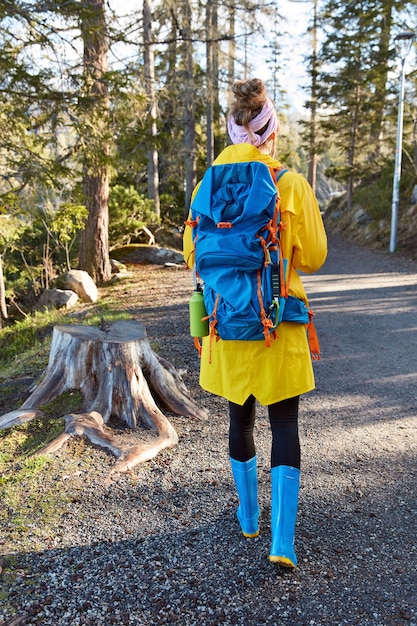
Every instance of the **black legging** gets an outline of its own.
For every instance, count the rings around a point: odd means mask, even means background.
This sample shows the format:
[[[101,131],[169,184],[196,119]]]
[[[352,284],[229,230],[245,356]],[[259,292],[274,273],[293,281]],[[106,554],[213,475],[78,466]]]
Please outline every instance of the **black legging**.
[[[300,448],[298,430],[298,417],[299,395],[268,406],[268,411],[272,434],[271,468],[282,464],[300,469]],[[229,435],[229,453],[232,458],[242,462],[251,459],[256,453],[253,435],[255,419],[255,398],[251,395],[242,406],[229,401],[230,424]]]

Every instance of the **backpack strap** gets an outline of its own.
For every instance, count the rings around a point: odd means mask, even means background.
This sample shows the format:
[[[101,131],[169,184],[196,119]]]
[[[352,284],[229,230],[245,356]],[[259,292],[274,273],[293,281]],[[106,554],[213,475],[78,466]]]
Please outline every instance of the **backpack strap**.
[[[267,317],[263,303],[262,290],[261,270],[258,269],[257,274],[258,289],[257,290],[261,316],[261,320],[263,327],[263,332],[265,340],[266,347],[270,347],[271,343],[271,339],[274,340],[277,338],[276,331],[272,320],[269,315]]]
[[[279,278],[280,282],[279,295],[283,297],[288,297],[288,286],[285,275],[286,271],[283,255],[281,243],[279,243],[280,260],[279,264],[280,268],[280,274]],[[284,168],[279,169],[281,170],[276,170],[276,176],[275,180],[277,185],[280,179],[288,170]],[[280,233],[286,228],[282,223],[279,214],[279,223],[278,227]],[[289,278],[288,281],[289,284]]]
[[[288,171],[287,169],[283,168],[275,170],[274,169],[275,177],[275,181],[277,184],[282,175]]]
[[[307,336],[309,344],[312,361],[316,361],[320,360],[321,355],[320,354],[320,347],[316,329],[314,325],[313,318],[315,314],[312,310],[308,311],[309,318],[309,322],[307,326]]]
[[[276,301],[280,296],[285,298],[288,294],[288,289],[286,285],[285,271],[282,247],[280,241],[279,233],[286,229],[285,228],[281,221],[281,200],[278,187],[277,188],[277,199],[276,208],[277,214],[274,218],[275,225],[272,227],[275,228],[274,237],[278,246],[279,258],[278,263],[272,265],[272,278],[273,296]],[[276,185],[283,174],[288,171],[285,168],[277,169],[270,168],[271,173]]]

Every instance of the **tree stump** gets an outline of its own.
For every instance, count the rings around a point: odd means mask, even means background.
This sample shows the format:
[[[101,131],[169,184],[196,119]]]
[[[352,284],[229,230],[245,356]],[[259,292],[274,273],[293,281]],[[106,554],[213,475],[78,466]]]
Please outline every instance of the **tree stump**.
[[[20,408],[0,417],[0,429],[18,425],[42,415],[42,405],[58,397],[65,391],[79,389],[83,398],[82,413],[65,416],[65,432],[40,451],[44,453],[57,451],[70,436],[85,436],[93,443],[110,450],[119,460],[118,469],[123,471],[152,458],[162,449],[175,446],[178,442],[178,436],[174,428],[155,402],[153,394],[174,414],[206,419],[207,413],[188,397],[188,391],[179,374],[171,364],[153,351],[147,339],[145,328],[142,322],[130,320],[116,322],[98,327],[75,325],[58,325],[54,327],[48,366],[44,378]],[[111,417],[117,417],[134,430],[140,426],[156,431],[157,437],[154,441],[134,446],[119,445],[107,423]]]

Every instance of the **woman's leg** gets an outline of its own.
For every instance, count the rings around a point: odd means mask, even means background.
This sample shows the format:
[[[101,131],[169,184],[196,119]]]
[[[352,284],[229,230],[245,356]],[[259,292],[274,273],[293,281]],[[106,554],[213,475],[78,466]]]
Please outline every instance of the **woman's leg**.
[[[247,461],[255,456],[255,448],[253,435],[255,419],[255,398],[250,396],[242,406],[229,401],[230,428],[229,429],[229,451],[230,457],[239,461]]]
[[[260,511],[258,504],[257,466],[253,435],[255,416],[255,399],[251,395],[243,406],[229,402],[230,423],[229,436],[229,448],[231,468],[239,500],[239,505],[237,511],[237,516],[244,536],[250,538],[259,535],[259,527],[258,522]]]
[[[271,484],[272,488],[271,507],[271,521],[272,541],[269,559],[273,562],[285,567],[294,568],[297,564],[297,559],[294,549],[294,539],[298,502],[300,475],[300,449],[298,429],[298,412],[299,398],[295,397],[272,405],[268,407],[272,433],[271,470]]]
[[[284,465],[300,469],[300,448],[298,428],[298,418],[299,396],[297,396],[268,406],[268,410],[272,433],[271,468]]]

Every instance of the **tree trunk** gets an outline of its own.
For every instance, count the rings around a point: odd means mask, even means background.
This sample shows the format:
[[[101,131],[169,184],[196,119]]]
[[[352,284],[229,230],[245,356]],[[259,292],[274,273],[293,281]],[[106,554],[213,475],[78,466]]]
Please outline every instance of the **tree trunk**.
[[[84,67],[85,83],[84,106],[84,121],[83,187],[88,213],[88,218],[81,240],[79,259],[79,269],[86,270],[96,283],[106,282],[111,276],[111,268],[109,255],[108,228],[109,217],[108,212],[109,188],[108,163],[109,152],[108,133],[109,98],[105,78],[107,70],[108,43],[105,13],[105,0],[85,0],[86,7],[82,14],[82,34],[84,45]]]
[[[3,320],[7,319],[8,315],[5,296],[5,288],[3,272],[2,265],[2,259],[0,254],[0,330],[3,325]]]
[[[212,0],[207,0],[206,5],[206,95],[206,142],[206,163],[207,167],[211,166],[214,159],[214,132],[213,87],[214,70],[213,57],[213,4]]]
[[[88,213],[88,219],[82,235],[79,259],[79,269],[86,271],[97,284],[103,283],[111,278],[111,268],[109,254],[108,229],[109,221],[108,207],[109,193],[109,179],[106,165],[95,169],[95,174],[89,173],[87,165],[84,169],[83,187]]]
[[[379,32],[378,52],[376,65],[378,65],[378,72],[375,78],[375,90],[372,99],[372,112],[369,144],[373,150],[373,155],[379,155],[381,151],[381,139],[383,135],[384,126],[386,115],[387,93],[387,87],[389,72],[389,64],[392,35],[393,16],[395,1],[391,0],[381,3],[381,11],[382,15],[381,28],[376,30]]]
[[[228,25],[229,29],[228,33],[229,37],[228,47],[227,66],[227,84],[229,99],[231,99],[231,87],[235,79],[235,69],[236,47],[235,33],[236,23],[236,9],[234,0],[228,5]],[[230,102],[227,103],[229,106]]]
[[[84,435],[93,443],[109,449],[119,460],[117,471],[127,470],[139,463],[152,458],[162,449],[175,446],[179,440],[176,431],[155,403],[152,392],[172,413],[206,419],[206,413],[189,398],[187,390],[179,374],[170,363],[153,352],[147,339],[144,324],[130,319],[99,327],[74,325],[54,327],[48,368],[45,377],[19,409],[0,416],[0,430],[20,424],[42,415],[42,406],[69,390],[79,389],[83,397],[82,414],[65,415],[66,431],[40,452],[46,453],[58,450],[68,438],[75,435]],[[135,429],[141,426],[156,432],[157,436],[152,442],[129,447],[119,444],[109,428],[105,426],[111,417],[124,421],[130,428]]]
[[[412,152],[412,162],[414,170],[414,174],[416,178],[417,176],[417,112],[413,111],[415,112],[412,112],[413,120],[412,144],[413,149]]]
[[[191,200],[191,196],[196,184],[196,143],[195,120],[195,97],[194,74],[194,65],[191,22],[192,18],[192,12],[189,0],[183,0],[182,5],[182,33],[184,41],[183,45],[184,81],[185,85],[184,94],[184,125],[185,177],[185,214],[188,215]]]
[[[359,124],[360,92],[360,85],[358,79],[355,89],[355,101],[352,116],[352,124],[350,132],[350,143],[348,157],[349,174],[347,184],[347,209],[349,212],[352,208],[354,187],[355,171],[356,146]]]
[[[213,69],[212,74],[213,78],[212,82],[213,96],[213,128],[214,158],[216,158],[221,151],[226,146],[223,131],[221,124],[222,107],[220,101],[220,63],[219,58],[221,54],[221,36],[219,30],[219,10],[218,3],[213,3],[212,28],[214,42],[212,50],[212,65]]]
[[[149,110],[151,141],[151,147],[148,152],[148,197],[154,200],[156,214],[160,216],[159,180],[158,163],[158,151],[155,145],[157,134],[157,105],[155,85],[155,73],[153,44],[152,27],[152,17],[149,0],[144,0],[143,5],[143,22],[144,44],[144,67],[145,83],[149,99]]]
[[[236,9],[234,0],[228,5],[228,33],[229,39],[228,44],[227,67],[227,113],[229,113],[231,102],[233,98],[231,88],[235,80],[235,69],[236,47],[235,32],[236,34]],[[226,129],[226,144],[230,146],[231,141],[228,133]]]
[[[317,0],[314,0],[313,24],[312,31],[312,40],[311,75],[312,79],[311,86],[311,110],[310,127],[309,150],[308,175],[308,179],[314,192],[316,192],[317,168],[317,110],[317,80],[318,70],[317,47]]]

